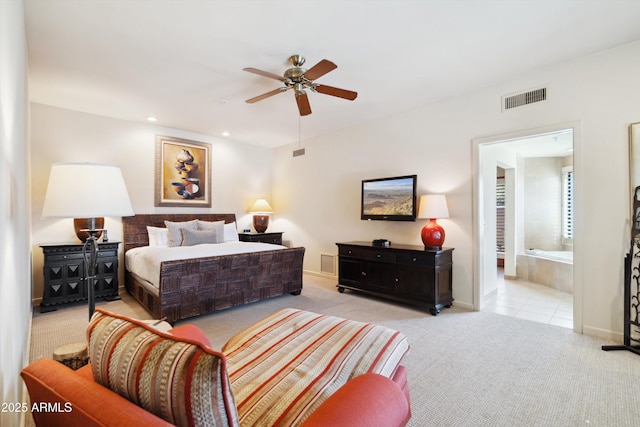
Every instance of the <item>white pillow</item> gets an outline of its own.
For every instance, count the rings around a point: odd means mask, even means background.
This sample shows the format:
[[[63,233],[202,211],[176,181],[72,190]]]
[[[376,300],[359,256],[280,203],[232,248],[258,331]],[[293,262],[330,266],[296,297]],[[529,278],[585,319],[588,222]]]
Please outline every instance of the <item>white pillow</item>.
[[[169,235],[168,234],[168,229],[166,228],[147,226],[148,235],[149,241],[149,246],[168,246]]]
[[[224,224],[224,240],[225,242],[232,241],[239,241],[239,237],[237,232],[236,223],[234,222],[230,222],[232,223]]]

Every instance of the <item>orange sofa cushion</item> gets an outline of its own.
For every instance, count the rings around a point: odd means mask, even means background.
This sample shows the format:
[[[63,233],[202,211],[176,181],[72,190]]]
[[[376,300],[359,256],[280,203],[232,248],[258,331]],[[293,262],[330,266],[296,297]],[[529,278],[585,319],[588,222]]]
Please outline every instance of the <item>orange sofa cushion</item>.
[[[326,427],[381,426],[404,426],[408,422],[411,412],[409,402],[393,380],[378,374],[365,374],[353,378],[333,394],[302,423],[301,427]],[[362,391],[367,390],[367,398],[363,400]]]
[[[87,327],[87,337],[92,370],[95,381],[117,393],[148,411],[176,425],[231,426],[239,424],[233,395],[228,378],[225,356],[194,339],[177,337],[171,334],[161,332],[142,322],[98,308]]]

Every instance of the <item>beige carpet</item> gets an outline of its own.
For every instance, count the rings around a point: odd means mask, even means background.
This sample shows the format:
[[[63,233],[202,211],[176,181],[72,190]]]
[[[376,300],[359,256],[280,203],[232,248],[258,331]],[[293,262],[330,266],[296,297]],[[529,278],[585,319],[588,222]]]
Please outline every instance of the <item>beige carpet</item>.
[[[380,324],[402,331],[409,339],[411,350],[405,362],[408,371],[413,413],[409,426],[637,426],[640,422],[640,356],[625,351],[605,352],[599,349],[605,342],[575,333],[564,328],[488,313],[469,312],[455,308],[445,309],[436,317],[416,309],[350,292],[337,293],[335,280],[305,275],[303,293],[299,296],[285,296],[187,320],[203,329],[215,347],[220,348],[235,332],[280,308],[293,307],[352,319]],[[53,313],[34,313],[31,352],[31,360],[50,356],[57,346],[84,340],[84,332],[88,319],[87,306],[82,304],[63,308]],[[98,302],[97,306],[116,312],[146,319],[150,315],[125,292],[121,301]]]

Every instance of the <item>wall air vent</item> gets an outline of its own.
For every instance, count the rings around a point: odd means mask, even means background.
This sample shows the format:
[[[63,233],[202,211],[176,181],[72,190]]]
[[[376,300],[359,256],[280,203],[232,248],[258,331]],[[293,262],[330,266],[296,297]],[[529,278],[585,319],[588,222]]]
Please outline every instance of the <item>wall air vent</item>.
[[[294,150],[293,153],[293,157],[296,157],[301,156],[305,154],[305,148],[299,148],[301,149]]]
[[[326,254],[320,253],[321,259],[321,272],[327,274],[335,275],[336,272],[335,263],[336,260],[335,255],[330,254]]]
[[[503,111],[519,107],[533,103],[544,101],[547,99],[547,88],[541,88],[537,89],[502,97],[503,102],[502,103]]]

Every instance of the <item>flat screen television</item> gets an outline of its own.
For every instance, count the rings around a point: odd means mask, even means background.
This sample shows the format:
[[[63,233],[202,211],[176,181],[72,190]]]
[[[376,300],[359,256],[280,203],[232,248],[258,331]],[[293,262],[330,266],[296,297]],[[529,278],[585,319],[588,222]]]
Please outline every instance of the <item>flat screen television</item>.
[[[417,175],[402,176],[364,180],[362,181],[361,204],[361,220],[367,220],[413,221],[415,221],[417,212],[416,199],[416,193]]]

